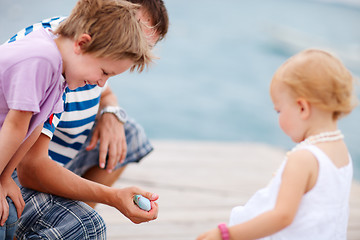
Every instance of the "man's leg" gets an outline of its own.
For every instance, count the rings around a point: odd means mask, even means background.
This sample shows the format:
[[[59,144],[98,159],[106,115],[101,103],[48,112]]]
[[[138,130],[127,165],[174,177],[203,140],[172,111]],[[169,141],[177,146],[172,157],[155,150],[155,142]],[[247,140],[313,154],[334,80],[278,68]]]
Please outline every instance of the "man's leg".
[[[29,189],[20,186],[15,172],[12,177],[20,187],[26,206],[18,223],[18,227],[16,233],[16,238],[19,240],[32,239],[46,239],[50,240],[55,239],[67,239],[71,240],[88,239],[106,239],[106,228],[105,223],[101,216],[92,208],[83,202],[63,198],[53,195],[39,192]]]
[[[92,132],[87,139],[83,146],[75,158],[65,165],[66,168],[83,177],[89,180],[103,184],[108,186],[112,186],[117,180],[121,175],[125,169],[126,165],[130,163],[137,163],[151,152],[153,148],[148,139],[145,133],[143,128],[133,120],[129,119],[124,126],[127,145],[127,153],[125,161],[116,165],[112,173],[108,173],[107,171],[99,167],[99,142],[94,149],[88,151],[84,148],[89,144],[91,137]],[[96,204],[94,203],[88,203],[93,208]]]

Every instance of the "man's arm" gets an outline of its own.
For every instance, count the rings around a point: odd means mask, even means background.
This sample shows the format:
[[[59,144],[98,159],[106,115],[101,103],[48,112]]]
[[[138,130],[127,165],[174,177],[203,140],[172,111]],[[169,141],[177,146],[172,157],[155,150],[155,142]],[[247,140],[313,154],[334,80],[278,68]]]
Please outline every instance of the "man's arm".
[[[85,179],[73,173],[49,158],[48,153],[48,148],[50,140],[46,135],[41,134],[37,141],[29,151],[21,162],[18,167],[18,174],[19,180],[22,186],[42,192],[48,193],[75,200],[100,203],[106,204],[115,207],[133,222],[138,223],[152,220],[157,218],[158,209],[157,204],[153,201],[157,200],[158,196],[149,192],[146,192],[136,187],[133,187],[120,189],[108,187]],[[148,212],[142,210],[133,203],[133,196],[137,194],[143,195],[151,200],[152,209]]]
[[[125,160],[127,150],[126,139],[125,135],[124,124],[119,121],[114,114],[110,113],[105,113],[98,117],[98,121],[97,123],[89,144],[86,149],[89,150],[93,149],[96,145],[98,141],[100,141],[99,154],[99,166],[104,169],[106,161],[106,156],[108,156],[107,169],[110,173],[117,163]],[[99,113],[105,106],[118,106],[117,99],[115,95],[108,86],[102,93],[100,100],[100,104]]]

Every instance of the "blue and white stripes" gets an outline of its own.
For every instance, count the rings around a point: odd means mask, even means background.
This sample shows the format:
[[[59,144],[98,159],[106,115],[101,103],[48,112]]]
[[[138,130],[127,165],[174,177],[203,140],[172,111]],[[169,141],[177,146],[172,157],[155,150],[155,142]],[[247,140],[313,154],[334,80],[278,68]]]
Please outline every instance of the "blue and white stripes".
[[[8,40],[7,41],[8,43],[13,42],[25,36],[31,32],[38,29],[43,28],[48,28],[55,29],[60,23],[61,22],[66,19],[66,17],[62,17],[58,16],[59,17],[55,17],[47,19],[46,19],[38,23],[32,25],[20,31]]]
[[[67,87],[63,95],[64,105],[64,113],[54,114],[54,115],[52,120],[45,123],[42,133],[52,138],[52,140],[49,145],[49,156],[54,160],[61,164],[65,164],[75,157],[92,129],[98,111],[101,93],[105,87],[103,88],[96,85],[84,85],[86,86],[71,90]],[[9,43],[15,41],[24,37],[31,32],[41,28],[49,28],[54,29],[67,17],[53,17],[30,26],[18,32],[18,33],[8,40]]]
[[[86,85],[83,87],[73,90],[66,88],[65,93],[66,97],[64,105],[64,112],[61,114],[55,114],[51,125],[48,120],[44,125],[43,133],[49,136],[52,140],[49,146],[49,154],[52,159],[63,164],[65,164],[72,159],[73,159],[80,149],[90,132],[98,112],[101,91],[104,90],[96,85]],[[52,129],[56,128],[55,131]]]

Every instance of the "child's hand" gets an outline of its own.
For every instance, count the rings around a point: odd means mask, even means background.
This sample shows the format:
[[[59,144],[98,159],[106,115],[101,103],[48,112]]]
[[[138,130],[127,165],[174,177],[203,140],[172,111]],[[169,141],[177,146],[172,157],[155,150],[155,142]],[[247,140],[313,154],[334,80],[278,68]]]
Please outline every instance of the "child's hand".
[[[17,215],[19,219],[25,207],[25,203],[22,197],[21,191],[17,185],[11,177],[6,177],[8,178],[1,178],[0,181],[2,188],[2,192],[4,195],[6,203],[6,197],[10,197],[13,202],[17,210]]]
[[[139,223],[151,221],[156,219],[158,214],[158,205],[155,201],[159,198],[157,194],[152,193],[144,191],[139,188],[135,187],[127,187],[129,188],[117,189],[113,189],[114,193],[112,203],[111,205],[115,207],[134,223],[138,224]],[[133,197],[138,194],[139,194],[150,200],[151,207],[151,211],[146,211],[141,209],[133,202]]]
[[[9,206],[7,202],[6,197],[4,193],[4,191],[0,183],[0,225],[3,226],[8,218],[9,212]]]
[[[207,232],[202,234],[195,239],[197,240],[222,240],[221,234],[219,229],[218,228],[214,228],[216,229],[213,229]]]

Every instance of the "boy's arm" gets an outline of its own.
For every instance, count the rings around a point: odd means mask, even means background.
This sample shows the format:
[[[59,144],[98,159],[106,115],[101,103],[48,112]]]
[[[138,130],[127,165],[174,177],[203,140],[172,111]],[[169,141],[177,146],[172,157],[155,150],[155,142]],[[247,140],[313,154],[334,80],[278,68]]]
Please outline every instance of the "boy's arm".
[[[96,145],[98,141],[100,141],[99,154],[99,165],[102,169],[105,165],[107,155],[108,156],[107,169],[109,171],[111,171],[119,161],[125,160],[127,149],[126,139],[125,135],[124,124],[117,119],[114,114],[108,113],[110,114],[104,114],[99,117],[89,144],[87,147],[87,151],[93,149]],[[118,106],[116,95],[111,91],[110,87],[106,87],[106,89],[102,92],[100,100],[100,110],[107,106]]]
[[[27,151],[36,140],[41,130],[42,126],[37,127],[29,137],[24,141],[23,141],[28,131],[29,123],[32,116],[32,112],[14,110],[10,110],[7,115],[0,133],[0,151],[2,152],[1,156],[1,166],[2,172],[0,175],[0,183],[2,187],[1,195],[5,197],[7,196],[11,198],[17,210],[18,219],[20,217],[25,205],[20,190],[10,176]],[[0,224],[3,225],[7,218],[7,214],[3,212]]]
[[[244,223],[229,227],[229,231],[231,238],[240,240],[247,239],[256,239],[271,235],[283,229],[287,226],[291,224],[296,214],[302,198],[308,189],[309,181],[317,167],[316,159],[307,151],[297,151],[292,154],[289,157],[284,170],[275,208],[260,215]],[[222,240],[219,229],[214,229],[199,236],[196,240],[211,240],[209,239]]]
[[[94,202],[106,204],[115,207],[133,222],[138,223],[152,220],[157,218],[157,214],[158,210],[157,205],[154,201],[158,198],[156,194],[144,191],[135,187],[121,189],[111,188],[85,179],[73,173],[49,158],[48,153],[48,146],[51,139],[42,133],[39,138],[20,163],[17,170],[20,183],[25,187],[39,191],[52,194],[71,199],[89,202]],[[133,203],[133,196],[140,193],[151,200],[152,210],[148,212],[142,210]]]
[[[0,160],[0,174],[2,174],[5,168],[22,143],[28,131],[30,120],[33,114],[32,112],[12,110],[10,110],[7,115],[5,119],[2,127],[0,131],[0,153],[1,151]]]
[[[12,174],[18,164],[36,140],[40,133],[42,128],[42,124],[36,128],[26,140],[22,143],[5,168],[3,172],[0,177],[0,182],[2,186],[4,195],[11,198],[17,210],[17,215],[19,219],[25,206],[25,203],[22,197],[21,192],[19,188],[16,184],[11,177]]]

